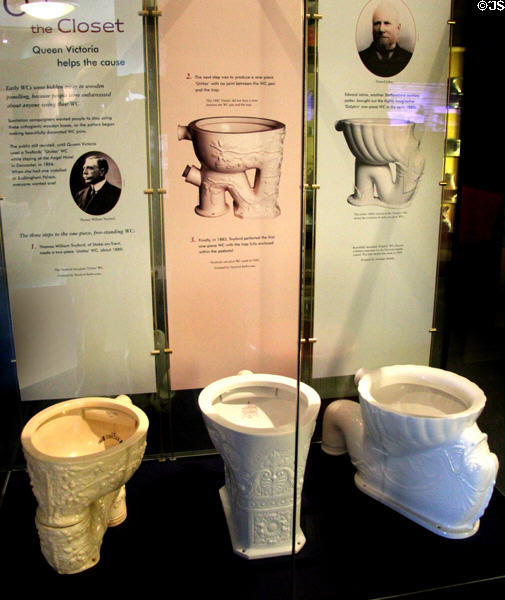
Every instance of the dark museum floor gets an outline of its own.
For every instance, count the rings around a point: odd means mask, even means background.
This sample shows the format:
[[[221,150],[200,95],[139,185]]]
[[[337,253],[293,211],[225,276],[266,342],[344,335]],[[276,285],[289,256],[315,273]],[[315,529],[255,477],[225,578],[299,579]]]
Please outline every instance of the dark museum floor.
[[[12,471],[0,516],[1,541],[5,552],[1,565],[3,586],[16,582],[58,595],[59,591],[94,590],[99,595],[138,587],[180,598],[217,597],[243,599],[366,599],[419,597],[428,599],[469,597],[468,591],[480,598],[501,598],[505,589],[505,498],[496,488],[476,535],[464,540],[449,540],[433,534],[358,491],[353,484],[353,468],[346,457],[328,457],[316,443],[311,450],[306,471],[302,509],[302,527],[307,538],[306,544],[293,561],[291,557],[248,561],[233,554],[218,494],[224,477],[221,457],[189,458],[172,461],[145,461],[127,485],[128,518],[122,525],[106,531],[99,564],[86,572],[68,576],[57,575],[47,564],[41,554],[33,518],[36,505],[26,472]]]

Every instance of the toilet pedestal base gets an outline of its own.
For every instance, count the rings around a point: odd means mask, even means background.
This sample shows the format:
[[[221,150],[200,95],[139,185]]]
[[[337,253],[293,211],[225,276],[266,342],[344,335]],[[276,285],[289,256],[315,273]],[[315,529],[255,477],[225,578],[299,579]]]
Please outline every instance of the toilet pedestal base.
[[[244,536],[240,536],[236,521],[237,516],[232,509],[230,500],[225,485],[220,490],[220,496],[230,536],[233,549],[236,554],[248,559],[260,559],[288,555],[292,554],[293,549],[291,536],[292,526],[292,506],[281,509],[286,512],[285,519],[288,523],[289,527],[289,534],[284,536],[282,541],[269,544],[255,542],[255,528],[264,526],[269,527],[268,523],[258,523],[262,521],[268,521],[273,512],[272,509],[265,510],[257,509],[252,509],[248,511],[241,509],[242,520],[248,522],[241,524],[249,529],[249,543],[244,543]],[[304,546],[306,540],[302,531],[298,528],[295,544],[295,554]],[[272,519],[271,526],[278,526]]]
[[[369,206],[377,206],[385,208],[397,209],[401,209],[407,207],[412,203],[412,199],[409,199],[408,201],[395,205],[382,200],[382,199],[375,195],[365,198],[363,198],[360,194],[355,192],[355,193],[347,197],[347,202],[352,205],[360,207]]]
[[[480,519],[473,523],[469,523],[467,527],[457,528],[451,528],[435,522],[399,503],[393,498],[370,484],[360,473],[356,473],[354,480],[356,486],[359,490],[418,524],[435,533],[443,537],[454,539],[463,539],[471,536],[475,534],[479,528]]]
[[[60,574],[75,574],[86,570],[96,565],[100,560],[100,551],[105,531],[113,519],[117,525],[126,518],[126,506],[121,491],[115,490],[92,503],[88,509],[84,511],[81,519],[71,525],[58,527],[46,524],[38,509],[35,520],[40,540],[42,553],[50,565]],[[123,517],[121,521],[114,519],[113,507],[118,500],[120,504],[124,504],[124,510],[120,506],[119,518]]]

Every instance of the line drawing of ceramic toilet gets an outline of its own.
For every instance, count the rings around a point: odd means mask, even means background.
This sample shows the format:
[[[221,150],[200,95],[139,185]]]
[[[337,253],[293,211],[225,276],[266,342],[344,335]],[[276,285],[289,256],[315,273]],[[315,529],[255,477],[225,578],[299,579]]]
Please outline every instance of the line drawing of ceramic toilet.
[[[295,437],[297,414],[297,381],[287,377],[241,371],[238,375],[215,381],[202,390],[199,397],[199,403],[211,440],[223,459],[225,466],[225,484],[219,491],[234,552],[248,559],[265,558],[291,554],[294,548],[297,553],[306,542],[300,526],[300,509],[304,470],[311,439],[320,405],[320,398],[316,391],[303,383],[299,383],[299,424],[297,469],[295,474]],[[293,513],[295,484],[297,500],[295,518]]]
[[[192,140],[194,151],[201,164],[200,168],[193,165],[187,165],[183,173],[186,182],[193,184],[199,188],[199,203],[195,208],[196,214],[206,217],[218,217],[227,213],[229,209],[226,199],[226,191],[233,199],[234,215],[240,218],[275,218],[281,213],[278,200],[285,131],[285,125],[278,121],[263,118],[230,116],[205,118],[194,120],[186,126],[179,125],[177,130],[178,140]],[[246,173],[254,169],[254,183],[250,183]]]
[[[148,426],[148,418],[141,409],[133,405],[127,396],[122,395],[115,399],[90,397],[63,401],[42,410],[32,417],[23,428],[21,440],[32,488],[38,503],[35,519],[43,555],[47,561],[58,573],[69,574],[81,572],[97,564],[100,558],[100,549],[107,527],[119,525],[126,519],[125,485],[140,465],[145,451]]]
[[[336,131],[342,131],[348,146],[355,159],[355,183],[354,192],[346,200],[351,204],[357,206],[378,206],[390,208],[404,208],[411,203],[420,178],[423,174],[425,161],[419,149],[420,143],[414,136],[415,123],[399,119],[375,118],[340,119],[335,125]]]
[[[477,426],[476,421],[484,407],[486,399],[481,389],[466,378],[445,370],[417,365],[397,365],[368,370],[360,369],[354,378],[358,387],[359,401],[337,400],[328,405],[323,418],[322,449],[329,455],[349,454],[356,469],[355,484],[362,491],[438,535],[455,539],[469,537],[478,531],[479,521],[487,506],[494,488],[498,466],[497,456],[490,452],[485,434]]]

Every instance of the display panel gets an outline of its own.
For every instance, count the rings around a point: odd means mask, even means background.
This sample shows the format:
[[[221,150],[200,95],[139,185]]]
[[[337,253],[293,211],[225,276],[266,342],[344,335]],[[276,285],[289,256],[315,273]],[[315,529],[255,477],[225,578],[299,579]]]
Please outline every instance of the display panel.
[[[0,129],[1,207],[20,394],[24,400],[155,391],[153,339],[148,197],[144,194],[147,169],[142,21],[136,3],[91,0],[77,6],[71,14],[55,19],[38,19],[19,11],[20,2],[4,2],[0,9],[1,43]]]
[[[171,382],[174,389],[197,388],[243,369],[296,376],[298,339],[300,227],[302,169],[303,79],[303,3],[297,0],[282,0],[274,3],[255,0],[215,0],[210,11],[206,0],[179,0],[160,2],[160,86],[165,206],[165,241],[167,265],[167,297],[171,359]]]
[[[399,363],[427,364],[429,360],[435,289],[441,197],[439,182],[443,179],[443,161],[446,113],[446,85],[448,73],[450,1],[399,0],[350,3],[339,0],[321,0],[319,4],[319,66],[317,150],[319,191],[317,200],[316,237],[314,334],[318,342],[314,346],[313,377],[320,378],[350,375],[363,366],[371,367]]]

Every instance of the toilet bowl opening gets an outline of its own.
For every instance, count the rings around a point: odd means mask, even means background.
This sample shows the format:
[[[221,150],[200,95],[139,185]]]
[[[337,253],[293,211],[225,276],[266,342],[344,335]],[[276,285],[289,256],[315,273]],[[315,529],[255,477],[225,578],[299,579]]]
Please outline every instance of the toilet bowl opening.
[[[378,384],[372,384],[370,388],[370,394],[377,404],[392,411],[412,416],[439,418],[462,413],[472,406],[472,402],[470,398],[449,389],[443,389],[428,383],[416,383],[408,381],[398,381],[391,377],[391,381],[382,381]]]
[[[204,119],[193,122],[190,126],[197,132],[199,131],[207,133],[254,133],[275,130],[285,126],[281,123],[273,120],[248,117],[224,117],[220,118],[214,118]]]
[[[198,128],[205,132],[218,133],[248,133],[266,131],[272,128],[264,125],[244,122],[245,123],[234,122],[224,122],[220,123],[211,123],[203,125],[199,125]]]
[[[295,389],[264,385],[245,384],[226,389],[211,401],[213,413],[231,424],[254,429],[271,430],[293,430],[295,425],[297,412],[296,401],[297,397]],[[308,404],[306,396],[301,392],[300,397],[302,418]]]
[[[36,450],[46,455],[56,457],[76,457],[100,453],[119,445],[132,436],[138,430],[139,422],[136,414],[114,408],[106,408],[92,405],[88,407],[74,408],[49,417],[41,422],[31,436],[31,442]]]

